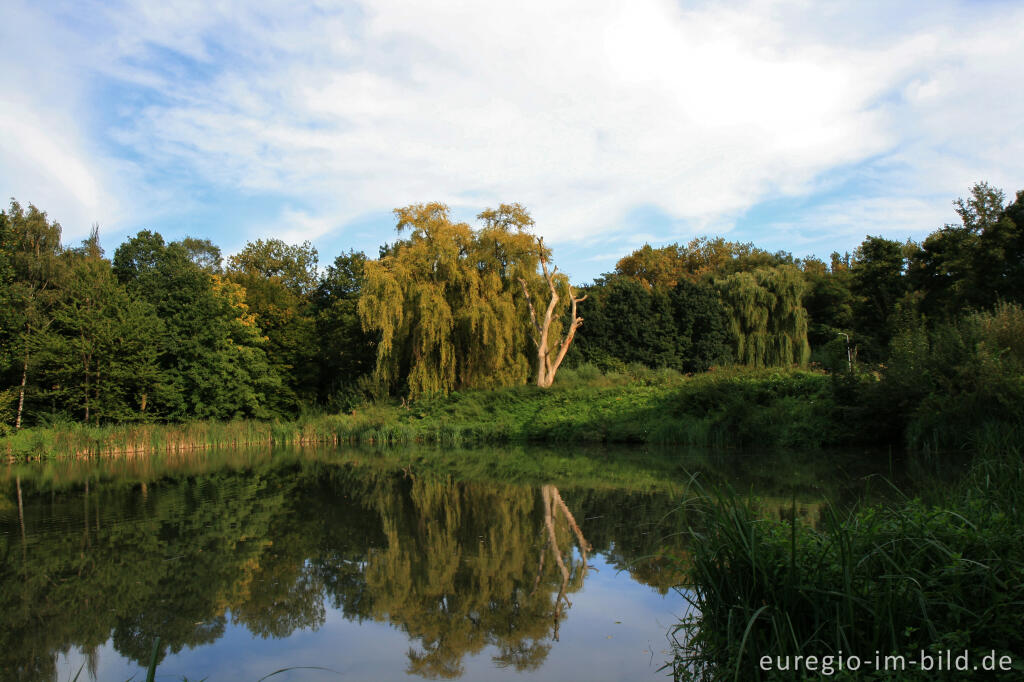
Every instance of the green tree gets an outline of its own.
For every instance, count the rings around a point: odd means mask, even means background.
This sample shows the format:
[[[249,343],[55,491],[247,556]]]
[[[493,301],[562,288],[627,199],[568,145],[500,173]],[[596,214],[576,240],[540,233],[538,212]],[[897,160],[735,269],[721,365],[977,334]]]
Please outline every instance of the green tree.
[[[380,335],[374,377],[381,385],[412,397],[464,388],[485,388],[523,383],[529,375],[529,309],[524,298],[513,293],[524,284],[535,300],[542,300],[547,286],[537,272],[541,254],[535,237],[527,231],[533,220],[519,205],[506,205],[479,215],[485,226],[476,235],[468,224],[452,222],[447,206],[437,203],[406,206],[395,211],[399,234],[408,231],[409,237],[390,246],[378,261],[367,261],[364,267],[365,279],[358,309],[365,331]],[[558,286],[568,285],[560,276]]]
[[[266,354],[275,372],[282,380],[282,389],[272,396],[279,410],[296,413],[303,403],[310,404],[316,399],[318,340],[311,297],[317,286],[317,251],[308,242],[298,245],[290,245],[276,239],[252,241],[228,260],[227,277],[244,289],[244,299],[250,313],[254,315],[258,326],[267,337]]]
[[[186,237],[179,242],[188,254],[190,260],[204,270],[212,274],[222,274],[222,250],[208,239],[202,239]]]
[[[907,279],[904,275],[905,266],[904,247],[900,242],[879,237],[868,236],[855,251],[850,269],[851,277],[850,288],[854,297],[853,310],[854,314],[853,327],[858,347],[864,351],[870,360],[882,360],[885,356],[887,347],[894,333],[893,317],[899,302],[908,291]]]
[[[733,354],[729,330],[729,318],[714,288],[708,283],[695,283],[684,280],[678,283],[668,295],[673,310],[676,336],[679,346],[679,364],[675,368],[685,372],[701,372],[715,366],[731,363]]]
[[[854,297],[851,288],[850,254],[845,257],[833,252],[830,265],[813,257],[805,259],[800,264],[807,282],[807,288],[802,302],[808,313],[808,340],[814,351],[814,360],[833,370],[848,367],[848,358],[846,337],[853,333]]]
[[[17,396],[14,412],[14,429],[21,427],[34,384],[30,379],[33,368],[33,349],[37,346],[36,337],[47,330],[52,321],[52,310],[64,269],[63,250],[61,243],[61,227],[58,223],[49,221],[45,213],[30,204],[27,210],[12,198],[8,211],[0,211],[0,232],[3,236],[2,248],[8,280],[5,292],[8,306],[4,321],[6,326],[4,334],[6,365],[0,368],[4,377],[4,392],[13,391]]]
[[[46,388],[42,393],[68,414],[89,421],[132,421],[144,417],[148,397],[158,383],[157,344],[162,324],[149,304],[131,298],[114,276],[109,262],[101,258],[95,231],[79,256],[73,257],[53,313],[53,323],[33,340]]]
[[[716,282],[716,287],[729,316],[737,362],[752,366],[774,366],[805,365],[811,355],[807,335],[807,314],[802,302],[805,285],[802,273],[794,266],[784,265],[771,268],[759,268],[751,272],[738,272]]]
[[[176,243],[165,245],[161,235],[144,231],[120,246],[114,257],[114,271],[132,294],[149,303],[164,323],[163,332],[159,337],[161,377],[159,389],[153,397],[153,407],[162,416],[173,419],[205,418],[224,419],[243,417],[267,418],[274,415],[271,396],[282,389],[280,378],[267,359],[265,349],[266,341],[245,302],[245,291],[237,284],[203,270],[193,261],[187,249]]]
[[[351,251],[335,258],[333,264],[328,266],[313,297],[313,310],[318,341],[317,375],[319,400],[323,404],[340,409],[350,409],[361,397],[360,382],[365,380],[373,372],[376,355],[376,336],[363,330],[358,311],[358,302],[363,288],[365,256],[362,252]]]
[[[1022,222],[1020,193],[1014,203],[1004,207],[1005,193],[981,181],[972,187],[969,198],[954,200],[954,208],[960,219],[960,225],[948,224],[928,236],[912,256],[909,272],[911,282],[923,295],[922,308],[928,315],[949,320],[958,316],[963,309],[991,307],[997,300],[1019,300],[1024,293],[1024,269],[1021,264],[1024,253],[1024,227]]]

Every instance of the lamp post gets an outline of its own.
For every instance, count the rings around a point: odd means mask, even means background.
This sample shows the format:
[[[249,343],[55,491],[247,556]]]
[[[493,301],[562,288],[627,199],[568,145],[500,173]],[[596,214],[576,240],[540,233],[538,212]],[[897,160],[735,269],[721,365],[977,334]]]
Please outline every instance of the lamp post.
[[[843,332],[839,333],[846,338],[846,345],[849,371],[852,373],[852,358],[850,346],[850,338],[848,334]]]

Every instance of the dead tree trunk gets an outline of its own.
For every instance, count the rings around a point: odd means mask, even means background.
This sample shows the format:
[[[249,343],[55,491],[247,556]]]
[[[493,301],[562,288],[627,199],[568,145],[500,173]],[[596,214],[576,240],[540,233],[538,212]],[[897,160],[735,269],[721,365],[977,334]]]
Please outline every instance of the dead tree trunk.
[[[587,553],[591,548],[556,487],[552,485],[544,485],[541,490],[544,507],[544,521],[547,532],[547,538],[541,551],[540,562],[534,592],[539,584],[544,564],[544,556],[549,548],[552,552],[562,578],[558,594],[555,599],[555,608],[553,616],[553,637],[557,642],[559,635],[559,626],[564,606],[570,609],[572,605],[567,595],[570,579],[570,572],[558,543],[555,527],[555,518],[559,510],[564,514],[569,526],[575,534],[579,544],[582,556],[581,570],[584,577],[587,572]]]
[[[537,350],[537,386],[544,388],[551,387],[557,371],[573,341],[576,331],[583,323],[583,318],[577,316],[577,305],[588,297],[575,298],[571,285],[566,282],[571,300],[571,322],[565,336],[558,345],[558,352],[553,360],[548,339],[554,314],[560,299],[555,282],[556,266],[549,271],[543,245],[543,239],[538,239],[541,265],[544,277],[548,285],[551,295],[542,322],[538,318],[526,280],[519,278],[528,306],[535,333],[534,340]]]
[[[28,357],[28,352],[26,348],[23,366],[23,371],[21,379],[15,427],[15,431],[20,430],[21,426],[22,416],[24,404],[25,391],[27,379]]]

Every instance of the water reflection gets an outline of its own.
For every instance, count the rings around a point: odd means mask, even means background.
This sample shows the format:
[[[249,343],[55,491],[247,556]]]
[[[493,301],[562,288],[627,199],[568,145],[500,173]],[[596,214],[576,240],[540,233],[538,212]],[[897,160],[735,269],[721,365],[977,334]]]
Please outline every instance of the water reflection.
[[[380,623],[403,632],[406,640],[405,673],[428,678],[455,678],[465,673],[467,657],[489,654],[493,666],[510,671],[535,671],[546,662],[598,553],[606,570],[616,569],[663,594],[682,582],[683,536],[670,530],[686,527],[678,477],[625,468],[598,481],[511,485],[482,476],[453,475],[408,461],[383,460],[373,454],[275,453],[232,453],[219,462],[203,453],[192,461],[72,463],[7,470],[0,480],[0,668],[10,680],[55,679],[58,655],[74,648],[84,652],[88,669],[96,677],[98,652],[107,646],[144,668],[159,637],[158,661],[187,649],[222,644],[228,629],[244,628],[255,637],[279,640],[324,626],[332,612],[353,623]],[[819,500],[800,502],[803,513],[815,513]],[[781,497],[767,505],[790,509],[791,500]],[[204,670],[188,670],[189,676],[205,676]]]
[[[516,486],[315,463],[160,480],[142,486],[113,481],[83,485],[81,489],[20,496],[16,514],[4,514],[0,542],[0,608],[5,615],[0,634],[0,667],[16,679],[52,679],[56,653],[74,646],[90,652],[110,640],[117,652],[141,665],[148,663],[154,640],[160,636],[161,656],[214,642],[222,636],[229,621],[263,638],[285,638],[297,630],[322,626],[328,605],[349,619],[386,622],[405,631],[410,641],[407,672],[429,678],[455,678],[463,673],[463,657],[495,647],[494,663],[521,671],[536,669],[544,662],[573,594],[583,585],[590,546],[557,486]]]

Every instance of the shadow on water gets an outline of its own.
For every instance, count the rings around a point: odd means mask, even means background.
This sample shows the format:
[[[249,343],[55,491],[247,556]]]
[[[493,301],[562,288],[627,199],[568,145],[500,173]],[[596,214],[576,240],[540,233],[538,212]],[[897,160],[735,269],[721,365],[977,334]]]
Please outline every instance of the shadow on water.
[[[59,656],[74,647],[84,653],[86,669],[96,678],[98,651],[107,646],[144,669],[180,652],[214,644],[231,628],[243,628],[260,639],[283,639],[324,626],[332,612],[353,623],[384,623],[407,635],[405,672],[428,678],[457,678],[465,672],[465,660],[486,651],[496,669],[535,671],[545,663],[578,593],[587,581],[593,557],[664,595],[683,581],[685,509],[680,503],[693,472],[761,495],[767,513],[785,513],[797,499],[799,514],[815,516],[824,500],[854,496],[871,469],[863,460],[834,454],[782,455],[599,449],[573,453],[532,447],[500,450],[244,450],[132,459],[72,460],[0,469],[0,658],[0,669],[15,680],[57,679]]]

